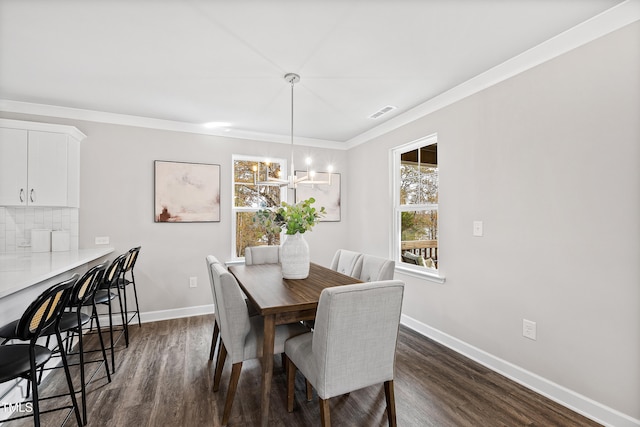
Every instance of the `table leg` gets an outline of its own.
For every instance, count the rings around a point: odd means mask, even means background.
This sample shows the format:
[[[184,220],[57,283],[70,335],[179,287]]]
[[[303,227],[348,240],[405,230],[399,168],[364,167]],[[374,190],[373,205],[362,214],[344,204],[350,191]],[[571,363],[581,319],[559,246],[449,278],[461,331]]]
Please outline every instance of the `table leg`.
[[[264,338],[263,345],[262,368],[262,386],[261,390],[262,394],[261,403],[261,426],[266,427],[268,424],[269,415],[270,393],[273,371],[274,342],[275,334],[275,315],[266,315],[264,318]]]

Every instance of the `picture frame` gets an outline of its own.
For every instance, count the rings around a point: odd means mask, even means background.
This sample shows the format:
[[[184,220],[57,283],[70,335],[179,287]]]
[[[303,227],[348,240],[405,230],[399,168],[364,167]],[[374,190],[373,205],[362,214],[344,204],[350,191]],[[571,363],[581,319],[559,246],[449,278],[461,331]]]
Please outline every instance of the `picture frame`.
[[[318,208],[324,207],[327,213],[320,221],[323,222],[337,222],[341,221],[341,175],[338,173],[320,172],[316,172],[314,179],[316,181],[327,181],[331,184],[315,184],[311,185],[299,183],[295,191],[295,203],[305,200],[312,197],[316,200],[314,207]],[[306,177],[307,171],[295,171],[295,178]]]
[[[220,165],[216,164],[193,163],[157,160],[154,163],[154,222],[182,223],[205,222],[220,222]]]

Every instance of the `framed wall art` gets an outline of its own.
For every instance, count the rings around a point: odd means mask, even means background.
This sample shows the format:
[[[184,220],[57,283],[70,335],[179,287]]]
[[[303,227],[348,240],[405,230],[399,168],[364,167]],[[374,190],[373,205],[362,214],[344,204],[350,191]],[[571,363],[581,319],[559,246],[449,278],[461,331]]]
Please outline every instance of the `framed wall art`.
[[[317,208],[324,207],[327,213],[320,221],[332,222],[341,221],[341,177],[339,173],[317,172],[314,178],[315,181],[329,182],[326,184],[319,184],[309,185],[301,183],[297,185],[295,192],[295,202],[297,203],[312,197],[317,201],[313,206]],[[308,172],[305,171],[295,171],[296,178],[304,177]]]
[[[210,164],[164,161],[156,160],[154,164],[154,181],[155,187],[154,202],[155,208],[154,217],[155,222],[171,222],[175,223],[196,222],[220,222],[220,165]]]

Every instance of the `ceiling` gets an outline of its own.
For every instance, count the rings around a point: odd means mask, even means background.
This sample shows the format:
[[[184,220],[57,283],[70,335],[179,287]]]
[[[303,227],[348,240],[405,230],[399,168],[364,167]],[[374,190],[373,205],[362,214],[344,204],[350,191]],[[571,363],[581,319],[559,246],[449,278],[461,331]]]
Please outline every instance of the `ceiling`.
[[[310,0],[238,1],[132,0],[0,0],[0,99],[151,118],[197,125],[208,122],[224,122],[223,130],[282,136],[290,133],[290,86],[283,78],[287,72],[299,73],[301,80],[295,87],[295,136],[344,143],[547,40],[617,5],[621,0]],[[375,120],[368,117],[387,105],[397,108]]]

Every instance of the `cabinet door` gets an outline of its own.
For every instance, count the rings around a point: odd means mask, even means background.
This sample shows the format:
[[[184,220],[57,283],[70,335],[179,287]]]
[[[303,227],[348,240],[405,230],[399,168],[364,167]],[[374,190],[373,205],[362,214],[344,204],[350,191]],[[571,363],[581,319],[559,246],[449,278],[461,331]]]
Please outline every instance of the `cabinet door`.
[[[26,130],[6,128],[0,128],[0,206],[18,206],[27,204],[27,167],[28,139]]]
[[[29,131],[28,136],[29,143],[28,148],[28,205],[33,206],[66,206],[67,202],[67,135],[58,133],[35,131]]]
[[[80,184],[80,142],[72,137],[68,137],[67,146],[68,161],[67,162],[67,181],[68,179],[67,188],[67,206],[79,208]]]

